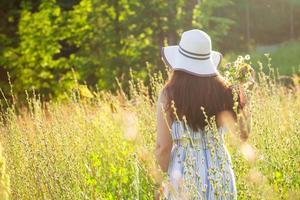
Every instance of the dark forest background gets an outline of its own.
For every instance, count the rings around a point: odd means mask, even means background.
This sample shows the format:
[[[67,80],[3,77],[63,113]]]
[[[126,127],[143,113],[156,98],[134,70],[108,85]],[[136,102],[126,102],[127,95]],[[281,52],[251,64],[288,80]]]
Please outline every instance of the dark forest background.
[[[34,89],[39,93],[43,94],[45,98],[62,96],[65,92],[73,89],[75,84],[74,77],[82,84],[86,84],[101,89],[114,90],[118,87],[116,78],[123,82],[129,80],[131,75],[137,78],[147,81],[147,74],[163,70],[164,66],[160,58],[160,48],[165,45],[172,45],[177,43],[182,32],[192,28],[202,29],[211,35],[213,42],[213,48],[221,52],[225,55],[236,55],[251,52],[255,54],[262,52],[264,48],[271,51],[280,44],[284,44],[289,47],[279,50],[277,61],[290,60],[284,67],[293,62],[294,67],[299,67],[300,47],[299,39],[300,35],[300,0],[143,0],[56,0],[0,0],[0,86],[4,94],[8,95],[10,91],[8,73],[15,93],[22,99],[25,95],[25,91]],[[293,59],[284,56],[293,55]]]

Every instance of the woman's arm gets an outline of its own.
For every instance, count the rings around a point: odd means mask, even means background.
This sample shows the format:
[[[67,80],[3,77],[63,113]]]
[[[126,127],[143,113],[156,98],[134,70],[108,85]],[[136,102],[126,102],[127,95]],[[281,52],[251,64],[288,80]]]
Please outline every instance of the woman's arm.
[[[250,133],[251,132],[252,118],[250,105],[246,96],[246,95],[242,85],[239,89],[240,93],[239,95],[240,101],[240,102],[242,105],[242,107],[239,112],[238,121],[239,126],[240,130],[240,137],[242,141],[246,141],[247,140]]]
[[[157,133],[156,148],[155,152],[156,156],[156,159],[161,168],[163,172],[167,172],[169,162],[172,145],[172,140],[170,131],[171,121],[170,115],[166,111],[165,113],[166,107],[167,99],[165,94],[161,90],[157,103]]]
[[[251,120],[252,120],[249,102],[246,98],[243,88],[240,85],[238,96],[238,113],[235,113],[235,111],[225,111],[227,110],[220,112],[217,116],[217,121],[218,125],[226,127],[230,130],[235,133],[239,133],[239,138],[244,142],[246,142],[251,131]]]
[[[249,108],[243,108],[243,110],[241,110],[239,118],[240,135],[240,137],[243,142],[247,141],[248,138],[251,130],[251,123],[252,119],[251,117],[251,113],[247,110],[245,110]]]

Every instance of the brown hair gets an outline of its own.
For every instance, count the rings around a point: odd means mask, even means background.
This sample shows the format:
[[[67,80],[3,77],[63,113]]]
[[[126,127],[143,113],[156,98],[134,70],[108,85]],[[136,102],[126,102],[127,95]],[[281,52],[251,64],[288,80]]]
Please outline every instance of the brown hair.
[[[226,85],[221,76],[219,75],[212,77],[201,77],[194,75],[189,74],[183,71],[175,70],[170,79],[166,84],[163,90],[168,98],[167,109],[168,110],[172,109],[170,113],[172,121],[176,119],[174,113],[176,113],[179,119],[182,120],[184,115],[186,117],[187,123],[192,129],[196,131],[200,129],[203,130],[207,124],[205,120],[205,116],[201,108],[202,106],[205,112],[208,119],[214,116],[217,117],[218,114],[223,111],[230,111],[236,120],[236,115],[233,109],[234,103],[232,89]],[[240,102],[240,98],[238,98],[239,108],[242,108],[243,106],[242,102]],[[176,111],[173,110],[171,104],[173,100],[175,104]]]

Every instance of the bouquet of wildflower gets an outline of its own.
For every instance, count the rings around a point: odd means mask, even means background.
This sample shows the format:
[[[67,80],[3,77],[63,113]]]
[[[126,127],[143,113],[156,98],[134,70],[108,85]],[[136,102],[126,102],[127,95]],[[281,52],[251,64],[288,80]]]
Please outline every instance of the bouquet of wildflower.
[[[248,136],[251,130],[251,102],[252,90],[255,83],[254,79],[255,75],[255,71],[254,70],[249,63],[250,57],[249,55],[244,56],[246,57],[239,56],[236,61],[226,64],[223,75],[225,79],[225,81],[233,90],[234,94],[239,94],[240,99],[243,105],[247,104],[246,109],[244,109],[243,116],[243,120],[245,123],[242,134],[243,139],[244,138],[248,138]],[[237,112],[237,104],[235,104],[235,108],[234,108]],[[237,95],[234,95],[235,99],[236,101],[237,99]]]
[[[236,61],[235,61],[231,63],[227,63],[224,70],[224,77],[226,81],[231,87],[236,88],[240,86],[241,86],[248,91],[252,89],[255,82],[254,80],[255,72],[254,70],[248,62],[250,60],[250,56],[246,55],[245,57],[239,56]]]
[[[229,63],[227,63],[223,71],[223,75],[225,79],[226,84],[232,88],[235,94],[243,94],[243,95],[239,97],[246,98],[246,99],[242,99],[245,104],[247,99],[248,102],[249,102],[251,98],[252,94],[252,90],[255,83],[254,79],[255,75],[255,71],[254,70],[249,63],[250,57],[249,55],[244,56],[246,57],[240,56],[233,62]]]

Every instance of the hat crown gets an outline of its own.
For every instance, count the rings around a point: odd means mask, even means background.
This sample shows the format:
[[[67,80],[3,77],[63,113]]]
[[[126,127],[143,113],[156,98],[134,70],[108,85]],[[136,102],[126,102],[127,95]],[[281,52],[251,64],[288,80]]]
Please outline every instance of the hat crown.
[[[194,30],[190,30],[183,33],[180,41],[179,46],[186,51],[197,54],[210,54],[211,50],[212,50],[211,39],[209,35],[203,31],[196,29],[192,29]]]

